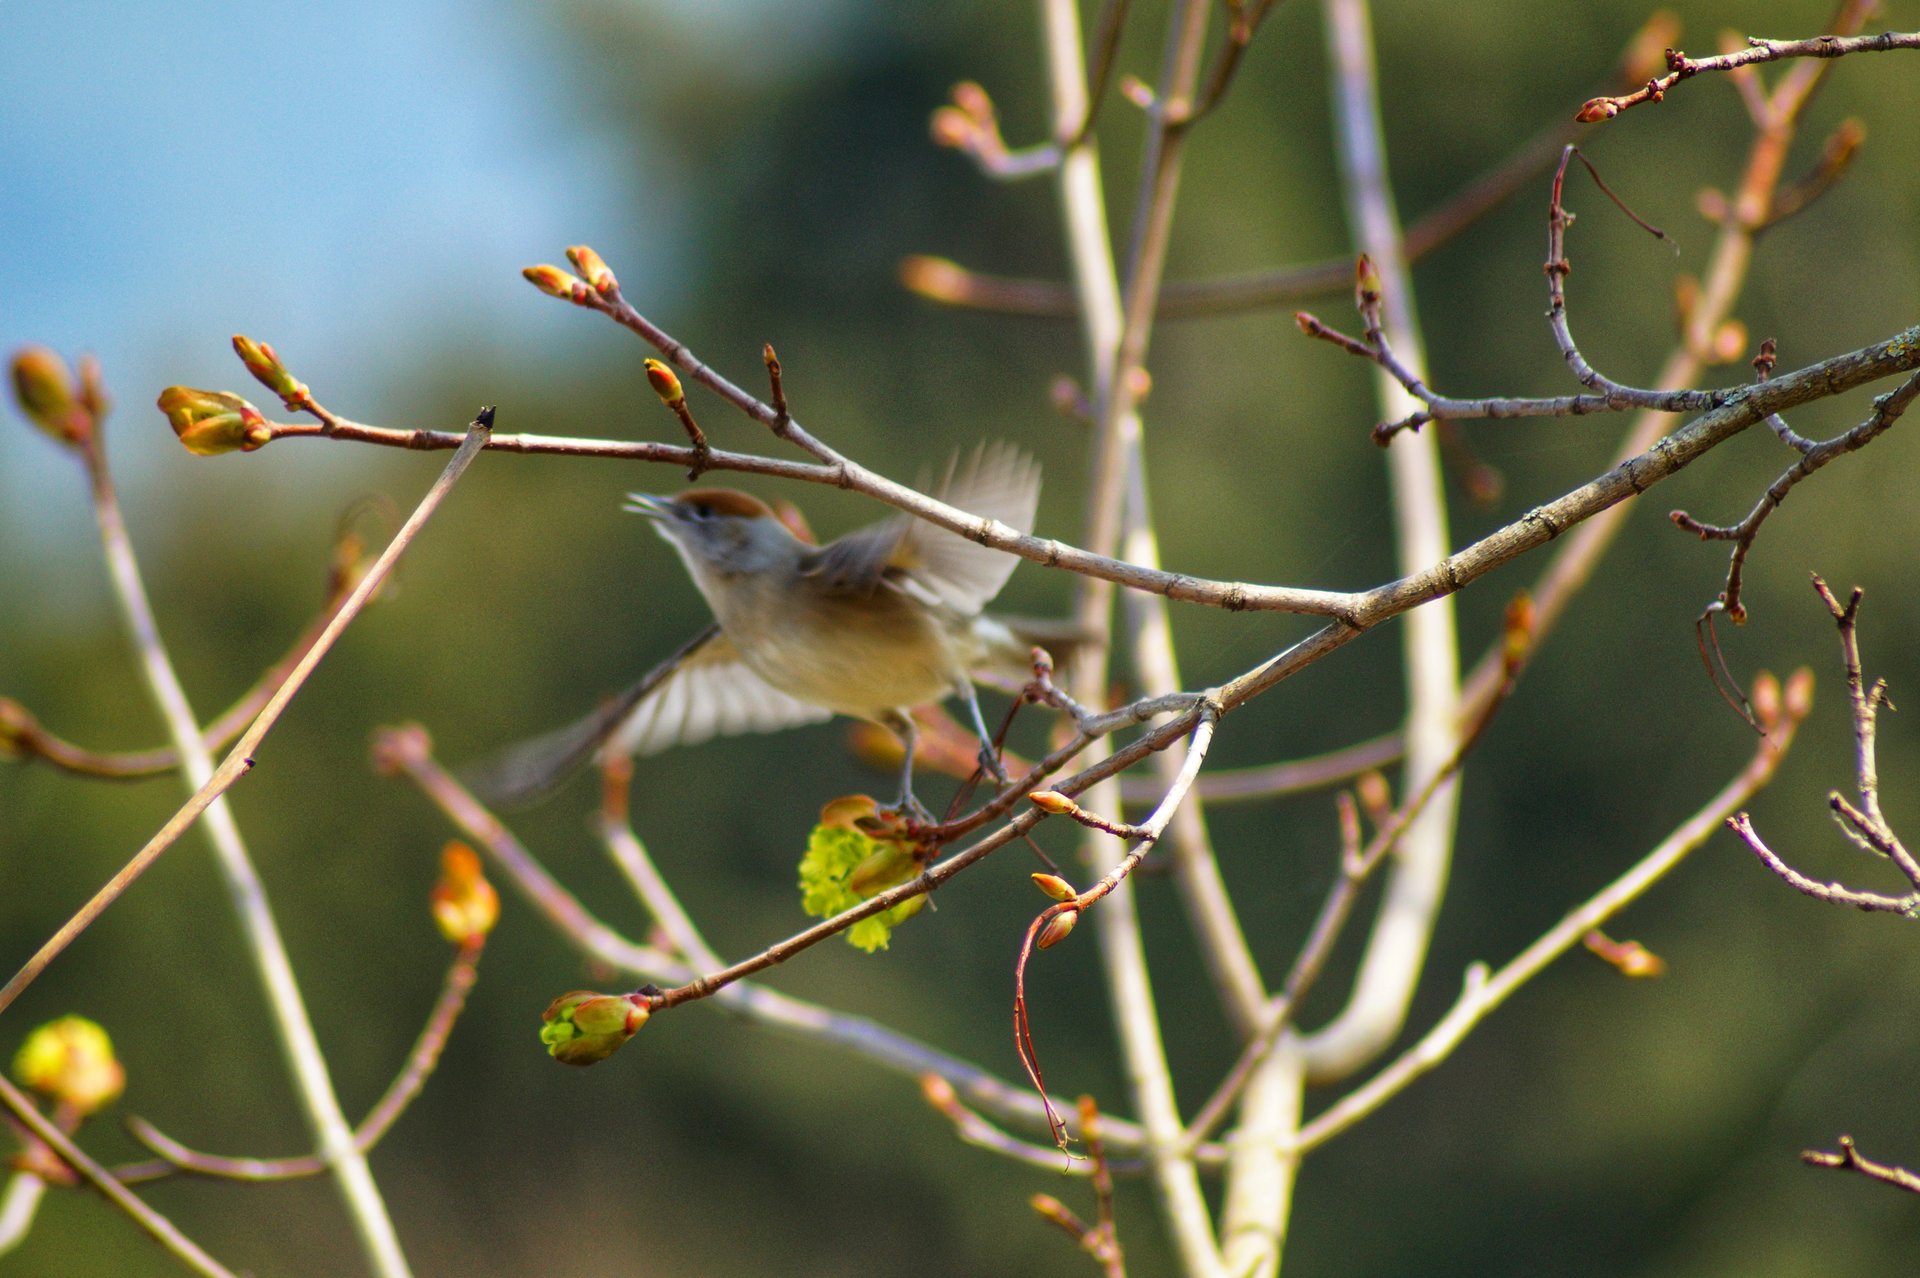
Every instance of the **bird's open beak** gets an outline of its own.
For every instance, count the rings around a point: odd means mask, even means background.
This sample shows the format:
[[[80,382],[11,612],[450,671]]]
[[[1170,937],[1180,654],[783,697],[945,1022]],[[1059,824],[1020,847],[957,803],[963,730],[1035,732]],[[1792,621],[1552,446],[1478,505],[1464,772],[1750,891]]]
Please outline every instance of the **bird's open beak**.
[[[652,494],[640,493],[628,493],[623,508],[626,512],[639,514],[657,521],[666,521],[670,515],[670,498]]]

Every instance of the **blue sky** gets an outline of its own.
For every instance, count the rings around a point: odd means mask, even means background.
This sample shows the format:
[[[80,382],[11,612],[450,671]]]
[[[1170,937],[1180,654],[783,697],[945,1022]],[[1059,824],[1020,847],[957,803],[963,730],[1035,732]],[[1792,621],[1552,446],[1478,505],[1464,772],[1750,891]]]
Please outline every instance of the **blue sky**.
[[[0,44],[0,350],[31,342],[100,354],[120,405],[113,422],[123,485],[136,483],[160,422],[150,400],[168,382],[238,387],[244,379],[225,344],[236,330],[273,342],[308,380],[364,389],[392,384],[395,339],[428,324],[506,344],[554,340],[551,314],[516,271],[583,239],[639,268],[641,223],[656,248],[671,194],[636,193],[566,72],[565,32],[538,8],[488,0],[340,1],[326,5],[242,3],[147,4],[86,1],[7,7]],[[15,550],[79,516],[62,459],[10,423],[0,438],[0,534]]]

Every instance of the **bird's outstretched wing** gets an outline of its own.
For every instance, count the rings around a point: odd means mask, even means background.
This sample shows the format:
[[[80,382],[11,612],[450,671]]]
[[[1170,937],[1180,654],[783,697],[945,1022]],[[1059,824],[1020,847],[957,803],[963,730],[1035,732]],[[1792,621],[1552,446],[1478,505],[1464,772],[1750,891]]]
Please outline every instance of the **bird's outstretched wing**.
[[[521,807],[541,798],[605,748],[624,754],[651,754],[675,745],[695,744],[717,735],[767,731],[830,719],[831,712],[779,692],[746,667],[717,625],[710,625],[630,687],[581,720],[510,747],[493,758],[463,772],[468,786],[484,800],[498,807]]]
[[[1017,558],[911,516],[899,516],[847,535],[811,554],[802,568],[831,588],[848,593],[870,594],[890,572],[906,572],[937,600],[966,615],[976,614],[998,593],[1017,564]],[[977,447],[962,463],[956,456],[933,493],[947,504],[1006,524],[1025,534],[1032,530],[1041,477],[1037,463],[1020,449],[1000,441]]]

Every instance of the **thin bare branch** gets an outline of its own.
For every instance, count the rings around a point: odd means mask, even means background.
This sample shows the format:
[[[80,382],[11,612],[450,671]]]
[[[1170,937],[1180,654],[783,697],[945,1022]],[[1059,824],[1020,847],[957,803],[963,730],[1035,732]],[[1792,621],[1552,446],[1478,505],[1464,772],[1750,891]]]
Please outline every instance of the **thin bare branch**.
[[[253,766],[252,753],[265,738],[322,659],[390,573],[394,565],[483,446],[490,429],[491,413],[486,411],[468,432],[464,443],[412,515],[332,617],[321,634],[211,776],[146,845],[12,977],[0,991],[0,1011],[4,1011],[60,953],[133,883],[146,868],[188,829],[207,807]]]
[[[1860,1154],[1851,1135],[1841,1135],[1837,1141],[1840,1147],[1839,1153],[1810,1150],[1802,1152],[1801,1158],[1807,1165],[1852,1171],[1911,1193],[1920,1194],[1920,1176],[1899,1166],[1878,1163]]]
[[[1739,524],[1723,526],[1702,523],[1681,509],[1672,511],[1669,518],[1678,527],[1705,540],[1729,540],[1734,542],[1725,587],[1719,597],[1728,615],[1737,623],[1745,621],[1747,613],[1742,597],[1744,563],[1764,523],[1796,485],[1837,458],[1863,447],[1893,426],[1920,393],[1920,375],[1914,375],[1894,390],[1874,398],[1873,411],[1864,422],[1840,435],[1801,449],[1802,456],[1770,485],[1747,516]],[[1774,415],[1768,419],[1790,444],[1806,443]]]
[[[1811,706],[1811,674],[1800,670],[1789,680],[1779,715],[1740,774],[1633,867],[1568,915],[1494,974],[1479,964],[1469,969],[1462,995],[1452,1008],[1430,1031],[1371,1079],[1302,1127],[1296,1152],[1304,1154],[1354,1126],[1425,1073],[1438,1066],[1479,1022],[1545,967],[1639,897],[1711,835],[1730,813],[1745,803],[1772,778]]]
[[[1725,71],[1790,58],[1832,59],[1857,53],[1920,48],[1920,32],[1887,32],[1864,36],[1823,35],[1799,40],[1775,40],[1748,36],[1748,47],[1736,52],[1693,60],[1677,49],[1667,51],[1668,75],[1652,78],[1637,92],[1618,96],[1594,98],[1584,103],[1574,118],[1583,124],[1609,119],[1636,105],[1664,100],[1665,93],[1681,81],[1703,72]]]
[[[0,1075],[0,1102],[30,1134],[51,1150],[87,1184],[108,1199],[172,1255],[197,1272],[215,1278],[236,1278],[232,1272],[217,1262],[168,1220],[119,1182],[75,1144],[71,1138],[37,1109],[30,1098],[5,1077]]]

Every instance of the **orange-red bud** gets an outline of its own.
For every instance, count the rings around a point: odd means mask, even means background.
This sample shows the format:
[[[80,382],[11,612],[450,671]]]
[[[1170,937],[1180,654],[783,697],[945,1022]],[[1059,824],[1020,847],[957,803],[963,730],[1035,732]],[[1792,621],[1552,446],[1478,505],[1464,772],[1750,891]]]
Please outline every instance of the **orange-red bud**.
[[[932,1107],[943,1112],[947,1112],[957,1107],[959,1102],[955,1088],[947,1079],[940,1075],[932,1073],[928,1073],[921,1076],[920,1082],[923,1099]]]
[[[46,347],[30,346],[17,351],[11,363],[12,384],[18,408],[31,422],[59,442],[71,446],[84,446],[91,438],[96,418],[88,403],[90,388],[77,383],[65,362],[59,355]]]
[[[442,872],[430,895],[430,906],[433,918],[445,937],[455,944],[466,945],[482,939],[498,921],[499,895],[484,876],[479,858],[472,848],[458,841],[449,841],[442,852]]]
[[[1051,815],[1069,815],[1078,810],[1078,805],[1072,798],[1051,789],[1031,792],[1027,798],[1035,807]]]
[[[965,297],[968,283],[968,273],[956,263],[948,259],[927,255],[911,255],[901,260],[898,270],[899,278],[906,290],[936,301],[952,302]]]
[[[660,360],[649,358],[644,361],[646,375],[650,385],[668,407],[676,408],[685,401],[684,391],[680,382],[673,370]]]
[[[1762,671],[1757,674],[1752,683],[1749,698],[1754,716],[1764,727],[1770,728],[1778,722],[1782,704],[1782,691],[1778,679],[1769,672]]]
[[[933,112],[930,121],[930,135],[937,146],[955,149],[964,148],[971,142],[977,131],[977,124],[967,113],[954,106],[942,106]]]
[[[10,698],[0,697],[0,759],[24,758],[27,743],[39,727],[37,720],[25,706]]]
[[[586,287],[585,282],[555,266],[544,264],[523,268],[522,276],[543,292],[556,297],[577,301],[584,299]]]
[[[1356,308],[1364,315],[1377,307],[1383,294],[1383,282],[1378,270],[1370,255],[1363,253],[1356,258],[1355,285]]]
[[[616,277],[601,257],[590,246],[578,245],[566,249],[566,256],[588,285],[603,295],[617,291],[619,286]]]
[[[1051,1195],[1036,1193],[1029,1198],[1029,1205],[1041,1217],[1074,1233],[1079,1233],[1084,1227],[1075,1215],[1059,1200]]]
[[[253,451],[271,440],[273,432],[256,408],[243,398],[227,392],[208,391],[182,386],[165,388],[156,402],[184,446],[196,454],[209,456],[235,451]]]
[[[1814,675],[1810,668],[1802,667],[1793,672],[1785,684],[1784,703],[1787,714],[1795,720],[1803,719],[1811,710],[1814,685]]]
[[[1061,902],[1078,900],[1078,894],[1069,882],[1057,875],[1043,872],[1035,872],[1030,876],[1035,885],[1052,899]]]
[[[1510,673],[1524,662],[1530,651],[1537,623],[1535,607],[1530,593],[1521,591],[1510,601],[1505,614],[1503,630],[1503,663]]]
[[[1596,929],[1582,939],[1586,948],[1625,976],[1636,979],[1651,979],[1664,975],[1667,966],[1664,960],[1636,940],[1615,941]]]

